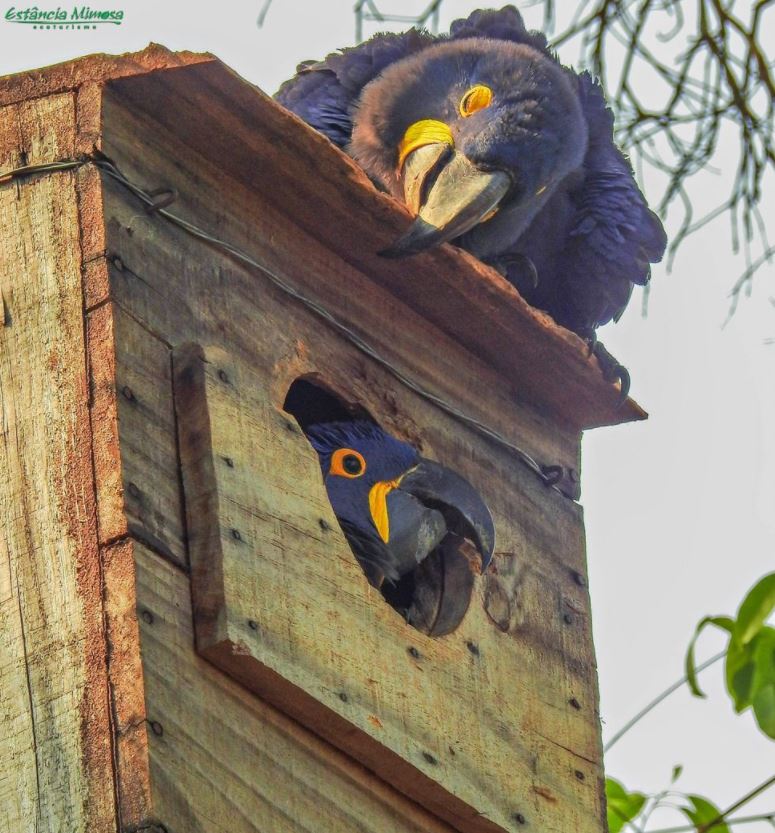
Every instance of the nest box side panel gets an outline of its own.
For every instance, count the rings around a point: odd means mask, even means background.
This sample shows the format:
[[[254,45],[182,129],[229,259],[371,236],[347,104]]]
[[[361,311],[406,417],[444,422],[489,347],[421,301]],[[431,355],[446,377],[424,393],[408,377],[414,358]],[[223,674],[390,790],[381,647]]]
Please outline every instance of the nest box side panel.
[[[3,731],[0,735],[0,828],[7,831],[62,830],[80,832],[115,829],[111,732],[88,403],[87,367],[82,308],[81,240],[75,172],[48,173],[22,182],[0,182],[0,437],[0,520],[0,695]],[[76,145],[75,95],[65,93],[0,108],[0,174],[25,164],[46,164],[72,156]]]
[[[87,313],[87,330],[92,372],[92,410],[99,450],[95,462],[99,496],[98,511],[101,544],[131,535],[182,568],[187,566],[171,382],[171,358],[169,346],[114,303],[97,305]]]
[[[109,667],[115,724],[115,757],[122,824],[129,829],[160,826],[171,831],[210,829],[213,819],[227,819],[231,833],[295,833],[300,830],[322,833],[362,830],[371,833],[451,833],[450,829],[349,759],[249,692],[195,653],[188,566],[176,555],[182,516],[176,429],[167,430],[167,409],[172,410],[171,356],[169,347],[112,302],[91,309],[87,317],[92,367],[92,421],[100,426],[97,456],[103,458],[100,497],[103,535],[111,529],[127,530],[101,548],[105,579],[106,629],[111,648]],[[121,465],[107,466],[112,446],[120,447]]]
[[[437,640],[412,629],[366,582],[338,528],[322,484],[317,456],[301,433],[272,400],[274,355],[262,354],[247,364],[221,348],[198,349],[183,345],[175,353],[175,387],[192,572],[192,585],[198,649],[208,658],[463,831],[517,830],[517,816],[534,819],[544,831],[598,831],[596,737],[594,714],[582,715],[568,701],[593,702],[590,669],[573,665],[585,656],[581,640],[588,638],[588,620],[578,592],[563,596],[571,576],[558,580],[547,560],[564,547],[564,556],[583,549],[579,517],[570,503],[536,483],[531,489],[509,461],[448,418],[430,415],[408,395],[392,392],[429,447],[448,454],[439,461],[457,467],[482,493],[495,515],[499,550],[493,574],[480,579],[466,618],[455,633]],[[310,364],[346,373],[357,359],[317,330],[307,351]],[[265,329],[282,321],[265,301],[261,322]],[[293,320],[282,322],[293,333]]]
[[[173,94],[158,80],[168,111],[174,102],[184,139],[150,117],[134,100],[127,100],[112,87],[105,91],[103,150],[133,183],[150,191],[173,188],[177,199],[168,209],[243,250],[280,276],[290,276],[294,286],[315,301],[324,300],[328,309],[350,323],[389,359],[415,374],[419,381],[530,452],[537,460],[579,471],[579,431],[562,426],[547,432],[545,410],[527,397],[523,388],[498,372],[389,291],[377,292],[379,306],[375,308],[375,287],[380,278],[353,266],[313,234],[299,227],[283,195],[298,189],[297,181],[284,182],[283,172],[301,164],[290,156],[280,163],[268,156],[268,148],[283,145],[279,136],[257,134],[239,125],[237,105],[230,124],[207,120],[200,100],[188,101],[198,79]],[[264,290],[252,285],[235,286],[225,267],[214,265],[203,289],[188,273],[203,243],[167,227],[160,215],[150,213],[120,185],[105,179],[107,248],[113,264],[109,290],[93,296],[94,305],[110,296],[152,332],[171,344],[197,340],[203,327],[233,327],[233,314],[244,298]],[[253,156],[245,165],[252,179],[261,178],[261,186],[225,176],[219,153],[207,157],[193,151],[188,141],[192,132],[234,133],[233,143]],[[325,187],[327,201],[337,196],[341,212],[352,198],[350,181],[316,183],[315,177],[294,172],[313,184],[306,199],[314,205],[316,189]],[[446,290],[426,268],[415,274],[403,266],[430,299]],[[465,315],[454,321],[456,330],[463,332],[470,326]],[[324,225],[326,204],[316,212]],[[461,373],[467,378],[465,389],[457,383]],[[368,245],[351,236],[353,247]],[[429,343],[434,354],[426,361]],[[225,257],[225,265],[237,262]]]
[[[233,448],[222,453],[243,467],[230,469],[211,440],[211,472],[216,472],[218,529],[209,540],[234,557],[231,572],[221,572],[229,598],[215,618],[224,651],[208,654],[255,689],[268,678],[285,680],[274,702],[382,774],[383,778],[462,830],[518,830],[523,818],[545,831],[602,830],[601,762],[595,669],[588,612],[582,522],[579,508],[542,485],[532,473],[413,394],[317,318],[280,292],[265,276],[149,212],[119,183],[103,178],[110,284],[100,302],[111,301],[173,351],[188,342],[204,345],[207,356],[221,356],[231,389],[219,378],[210,378],[222,416],[214,421]],[[139,187],[176,189],[175,212],[209,233],[236,244],[369,337],[403,371],[543,459],[578,468],[578,432],[552,423],[488,366],[297,225],[277,206],[278,188],[249,189],[168,129],[163,130],[140,108],[110,90],[104,105],[104,150]],[[292,381],[305,373],[320,376],[350,401],[360,402],[390,431],[416,444],[423,453],[451,465],[484,491],[499,526],[498,571],[480,580],[466,621],[452,636],[434,641],[411,629],[368,586],[328,510],[316,457],[281,406]],[[301,474],[279,507],[266,504],[282,453]],[[183,129],[217,129],[183,92],[174,99]],[[161,655],[149,652],[142,659],[147,679],[165,673]],[[262,601],[260,566],[276,571],[265,578],[278,592]],[[259,643],[275,648],[261,660],[251,653]],[[309,630],[326,609],[332,614],[315,634]],[[254,545],[268,548],[265,565],[254,556]],[[281,619],[261,615],[264,608],[283,614]],[[445,741],[453,730],[464,747]],[[335,580],[320,571],[323,564],[336,571]],[[277,598],[287,599],[286,609],[277,611]],[[340,595],[352,605],[343,615]],[[302,696],[288,699],[289,684]],[[255,168],[266,165],[257,149]]]
[[[426,322],[478,357],[516,387],[516,401],[541,406],[558,421],[578,429],[645,418],[644,412],[632,399],[618,406],[619,390],[605,380],[583,341],[525,302],[513,287],[492,269],[453,246],[443,246],[407,260],[390,260],[378,255],[410,222],[409,210],[402,203],[376,190],[356,163],[320,135],[218,61],[115,82],[110,89],[113,102],[120,101],[138,126],[145,121],[150,148],[160,147],[169,139],[182,138],[185,154],[200,157],[218,169],[229,200],[223,205],[204,203],[205,212],[215,215],[217,228],[224,212],[238,223],[229,229],[255,239],[241,221],[247,217],[239,191],[266,194],[271,206],[351,270],[364,275],[424,318]],[[149,171],[148,160],[142,156],[140,168]],[[280,248],[283,237],[281,232],[273,241]]]
[[[151,816],[166,830],[179,832],[225,830],[231,833],[397,833],[454,833],[453,829],[436,819],[355,762],[261,699],[195,652],[190,583],[186,575],[167,560],[135,542],[134,550],[145,691],[150,767]]]

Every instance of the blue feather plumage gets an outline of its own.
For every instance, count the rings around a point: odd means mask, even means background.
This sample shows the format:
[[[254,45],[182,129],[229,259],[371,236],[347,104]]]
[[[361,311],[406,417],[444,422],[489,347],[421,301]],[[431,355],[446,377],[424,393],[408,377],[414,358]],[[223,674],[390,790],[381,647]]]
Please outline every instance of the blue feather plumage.
[[[531,260],[538,274],[537,287],[505,268],[505,273],[530,303],[549,312],[559,323],[587,336],[594,328],[622,315],[634,285],[646,285],[650,276],[650,264],[660,261],[666,245],[664,230],[636,184],[630,164],[614,142],[613,119],[599,84],[589,75],[563,66],[561,71],[577,99],[585,125],[586,143],[582,164],[552,186],[554,190],[514,241],[509,235],[505,220],[485,239],[476,229],[455,241],[484,259],[505,262],[511,257]],[[449,35],[435,36],[414,29],[402,34],[381,34],[357,46],[330,55],[321,62],[306,65],[278,91],[277,100],[351,154],[353,129],[364,90],[388,69],[422,53],[429,55],[438,44],[489,41],[494,54],[507,51],[502,43],[522,44],[522,61],[559,66],[542,33],[528,31],[518,11],[511,5],[498,10],[477,11],[451,25]],[[536,130],[546,129],[529,110],[523,123]],[[386,172],[363,165],[373,180],[385,183]],[[555,140],[550,131],[546,135],[547,148]]]

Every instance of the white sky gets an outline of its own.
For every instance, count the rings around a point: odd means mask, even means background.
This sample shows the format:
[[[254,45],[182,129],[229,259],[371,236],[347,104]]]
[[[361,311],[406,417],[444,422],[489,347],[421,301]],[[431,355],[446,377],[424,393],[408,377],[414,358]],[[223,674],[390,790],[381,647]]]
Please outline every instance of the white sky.
[[[656,266],[647,319],[641,317],[638,296],[620,323],[601,332],[606,345],[632,371],[634,395],[652,415],[648,422],[592,432],[585,438],[583,482],[595,634],[601,685],[604,730],[609,736],[650,699],[681,675],[683,655],[694,625],[705,614],[732,613],[754,580],[775,567],[775,346],[764,341],[775,336],[775,268],[759,271],[751,298],[745,298],[727,327],[728,290],[745,265],[732,255],[727,220],[721,219],[686,242],[670,274]],[[86,53],[134,51],[155,40],[171,48],[210,51],[271,94],[301,59],[317,58],[354,40],[353,0],[275,0],[262,31],[255,24],[263,0],[229,0],[197,7],[183,0],[127,0],[126,4],[92,3],[93,8],[124,8],[127,17],[121,27],[105,27],[96,32],[35,31],[0,20],[0,75],[53,63]],[[656,791],[666,785],[673,763],[685,766],[680,788],[706,795],[724,807],[775,772],[775,745],[758,734],[750,715],[734,716],[716,667],[703,675],[710,698],[701,702],[680,691],[645,720],[610,753],[606,768],[630,787]],[[382,10],[414,14],[426,5],[426,0],[380,0]],[[481,3],[445,0],[442,27]],[[709,173],[695,195],[696,202],[711,206],[715,184]],[[775,789],[747,807],[745,813],[775,810]],[[710,635],[698,650],[701,657],[712,655],[723,643]],[[735,162],[721,155],[714,162],[723,173]],[[764,214],[775,217],[775,200],[770,189]],[[773,829],[763,822],[743,827],[749,833]],[[667,813],[660,818],[664,826],[681,822]],[[540,23],[536,10],[527,11],[536,26]]]

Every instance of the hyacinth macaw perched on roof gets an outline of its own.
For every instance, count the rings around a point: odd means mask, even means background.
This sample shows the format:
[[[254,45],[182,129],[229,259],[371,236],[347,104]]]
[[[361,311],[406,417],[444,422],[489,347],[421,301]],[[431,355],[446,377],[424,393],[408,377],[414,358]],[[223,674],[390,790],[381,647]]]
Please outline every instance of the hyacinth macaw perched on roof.
[[[337,519],[356,557],[370,583],[376,587],[406,615],[411,606],[416,569],[428,558],[448,558],[450,543],[469,540],[478,552],[483,571],[488,565],[493,553],[495,532],[491,515],[480,495],[463,477],[436,462],[422,458],[412,446],[390,435],[374,422],[357,420],[314,424],[305,428],[306,436],[318,454],[328,496]]]
[[[450,240],[499,269],[531,304],[550,313],[557,322],[593,341],[595,328],[621,316],[635,284],[645,285],[650,275],[650,263],[660,261],[666,242],[664,230],[636,185],[630,165],[613,141],[613,119],[598,83],[587,72],[579,74],[557,62],[542,34],[527,30],[517,9],[509,5],[497,11],[479,11],[452,23],[449,35],[435,36],[414,29],[401,34],[380,34],[357,46],[299,66],[297,75],[282,85],[276,99],[353,157],[377,185],[406,202],[418,217],[407,233],[383,254],[403,257]]]

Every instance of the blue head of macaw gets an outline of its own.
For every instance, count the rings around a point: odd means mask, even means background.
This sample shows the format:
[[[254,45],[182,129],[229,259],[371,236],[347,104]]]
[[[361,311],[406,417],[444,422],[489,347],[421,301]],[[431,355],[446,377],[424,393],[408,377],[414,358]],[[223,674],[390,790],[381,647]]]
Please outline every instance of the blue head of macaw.
[[[517,240],[562,181],[583,163],[589,137],[577,90],[562,67],[547,53],[525,44],[481,38],[469,38],[438,43],[386,68],[381,75],[365,87],[354,115],[350,152],[374,178],[406,203],[418,217],[407,234],[383,254],[395,256],[410,254],[467,234],[464,247],[479,254],[501,252]]]
[[[304,66],[279,90],[277,99],[357,160],[372,181],[408,205],[416,219],[401,238],[381,254],[394,257],[412,255],[449,240],[498,269],[532,305],[549,313],[556,322],[590,339],[596,327],[620,317],[635,286],[648,283],[651,263],[659,262],[667,245],[664,229],[637,186],[631,166],[614,141],[613,119],[601,87],[588,73],[561,66],[541,33],[528,31],[517,8],[508,5],[498,10],[478,10],[451,24],[449,34],[435,36],[414,29],[401,34],[384,33]],[[609,365],[611,357],[597,349],[598,359]],[[608,369],[619,376],[622,369],[616,364]]]
[[[470,540],[479,552],[483,570],[490,562],[494,545],[494,527],[490,512],[475,489],[461,476],[439,464],[421,457],[412,446],[391,436],[376,424],[363,420],[317,424],[306,428],[306,434],[319,456],[326,489],[335,515],[370,583],[381,588],[384,581],[397,582],[410,573],[451,534]]]

